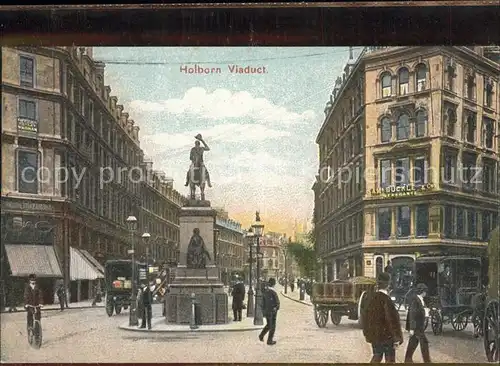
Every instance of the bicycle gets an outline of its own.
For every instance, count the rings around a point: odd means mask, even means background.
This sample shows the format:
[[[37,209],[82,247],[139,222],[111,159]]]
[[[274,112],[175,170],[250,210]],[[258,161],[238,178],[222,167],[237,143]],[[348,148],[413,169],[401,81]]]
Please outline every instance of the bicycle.
[[[28,334],[28,343],[33,347],[39,349],[42,343],[42,330],[41,321],[36,317],[38,311],[39,313],[42,305],[34,306],[30,305],[26,305],[27,308],[34,308],[33,317],[33,326],[27,328]]]

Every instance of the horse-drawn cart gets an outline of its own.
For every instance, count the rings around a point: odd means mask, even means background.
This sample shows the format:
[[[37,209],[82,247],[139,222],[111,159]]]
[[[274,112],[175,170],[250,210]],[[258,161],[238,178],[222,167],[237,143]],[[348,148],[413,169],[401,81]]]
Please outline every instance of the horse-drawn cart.
[[[430,309],[430,314],[431,326],[434,334],[438,335],[442,333],[444,324],[451,323],[454,330],[461,331],[465,329],[474,312],[473,299],[481,290],[481,259],[476,257],[458,256],[422,256],[417,259],[415,263],[415,283],[425,283],[429,289],[426,300]]]
[[[483,323],[483,327],[484,345],[486,356],[489,362],[499,362],[500,333],[499,329],[500,325],[499,304],[499,281],[500,239],[499,226],[492,232],[488,246],[488,257],[489,261],[488,276],[489,281],[488,288],[488,298]]]
[[[317,283],[313,284],[311,300],[314,306],[314,314],[316,323],[321,329],[327,326],[329,314],[333,324],[338,325],[340,324],[342,316],[348,316],[349,319],[356,320],[361,324],[362,320],[362,315],[366,301],[366,294],[374,291],[376,284],[375,279],[366,277],[356,277],[346,280],[339,280],[328,283]]]

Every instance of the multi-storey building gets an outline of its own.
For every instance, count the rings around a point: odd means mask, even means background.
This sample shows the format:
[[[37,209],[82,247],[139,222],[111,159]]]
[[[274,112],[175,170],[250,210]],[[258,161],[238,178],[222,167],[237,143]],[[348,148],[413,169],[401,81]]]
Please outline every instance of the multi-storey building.
[[[216,209],[216,216],[215,229],[217,232],[216,239],[216,246],[215,251],[217,264],[221,270],[221,279],[226,285],[230,282],[233,274],[243,275],[244,268],[245,254],[244,232],[240,223],[230,219],[228,212],[220,208]]]
[[[127,257],[131,244],[125,218],[134,214],[139,220],[136,232],[137,252],[141,256],[145,251],[140,239],[145,223],[151,219],[141,213],[141,203],[155,190],[142,185],[141,169],[143,154],[139,144],[139,128],[123,109],[109,87],[104,84],[104,64],[93,60],[91,47],[17,47],[2,49],[2,259],[2,289],[7,289],[12,295],[22,284],[22,278],[33,272],[39,276],[47,302],[53,301],[53,290],[57,279],[63,279],[74,301],[89,296],[91,281],[102,277],[102,264],[106,259]],[[172,191],[163,196],[160,206],[167,207],[164,218],[165,227],[174,231],[178,222],[175,211],[170,208],[178,206],[179,195]],[[179,234],[172,234],[165,239],[176,239]],[[163,227],[155,232],[166,232]]]
[[[153,162],[146,158],[143,163],[143,173],[144,179],[142,183],[141,196],[141,206],[140,221],[143,222],[143,230],[151,235],[147,243],[149,251],[149,261],[155,264],[155,267],[160,268],[166,265],[170,267],[176,266],[179,259],[179,220],[178,215],[180,208],[185,204],[185,197],[173,188],[173,179],[166,177],[165,173],[157,170],[153,170]]]
[[[326,117],[317,139],[320,152],[319,172],[314,185],[316,249],[323,263],[324,278],[335,279],[343,261],[348,261],[351,275],[376,276],[391,259],[394,267],[410,265],[417,255],[430,253],[483,255],[488,236],[496,222],[500,202],[497,178],[499,157],[498,150],[499,113],[500,103],[498,47],[380,47],[366,49],[355,63],[351,56],[343,77],[338,79],[330,101],[325,110]]]
[[[267,279],[271,277],[277,278],[284,273],[284,264],[285,264],[283,252],[283,242],[284,238],[282,233],[266,232],[260,239],[260,250],[262,254],[261,263],[261,273],[263,278]]]

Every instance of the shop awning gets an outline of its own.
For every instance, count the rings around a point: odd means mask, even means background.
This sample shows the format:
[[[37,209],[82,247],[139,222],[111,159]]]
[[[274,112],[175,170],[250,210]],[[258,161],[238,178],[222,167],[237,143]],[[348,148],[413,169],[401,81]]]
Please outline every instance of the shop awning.
[[[82,280],[95,280],[100,278],[104,278],[104,276],[85,256],[80,250],[72,247],[70,247],[70,277],[71,281]]]
[[[96,269],[96,270],[102,274],[102,278],[104,278],[105,270],[103,266],[87,251],[82,249],[79,249],[79,250],[84,256]]]
[[[26,277],[30,274],[34,274],[38,277],[55,278],[63,278],[62,273],[53,245],[42,245],[19,244],[15,245],[4,245],[10,266],[12,276],[19,277]]]

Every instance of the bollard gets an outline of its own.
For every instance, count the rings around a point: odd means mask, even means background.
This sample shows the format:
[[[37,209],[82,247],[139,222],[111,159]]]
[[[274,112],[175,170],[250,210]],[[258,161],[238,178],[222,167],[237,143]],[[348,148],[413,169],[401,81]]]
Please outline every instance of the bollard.
[[[190,329],[197,329],[198,327],[198,326],[196,323],[195,301],[195,293],[192,293],[191,296],[191,314],[190,325]]]

